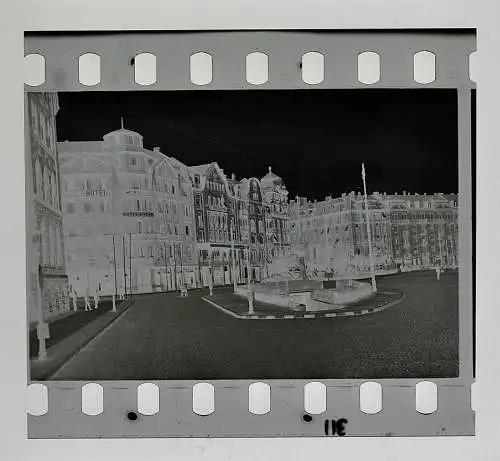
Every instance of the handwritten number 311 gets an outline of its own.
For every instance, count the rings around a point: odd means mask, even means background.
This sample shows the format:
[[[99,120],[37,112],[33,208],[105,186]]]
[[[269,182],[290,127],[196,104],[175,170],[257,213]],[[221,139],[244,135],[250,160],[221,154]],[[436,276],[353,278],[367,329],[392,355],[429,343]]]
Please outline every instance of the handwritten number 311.
[[[334,420],[335,419],[329,420],[325,420],[325,435],[333,435],[344,436],[346,435],[345,428],[346,425],[348,421],[344,418],[340,418],[342,419]]]

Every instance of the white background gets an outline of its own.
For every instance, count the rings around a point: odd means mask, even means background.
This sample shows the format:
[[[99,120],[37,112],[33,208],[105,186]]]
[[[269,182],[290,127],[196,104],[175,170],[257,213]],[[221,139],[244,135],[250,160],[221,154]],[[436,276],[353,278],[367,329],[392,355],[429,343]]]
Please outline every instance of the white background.
[[[180,461],[189,459],[226,460],[298,460],[322,458],[332,460],[431,460],[445,458],[451,460],[500,460],[500,401],[497,390],[500,385],[499,361],[500,298],[498,294],[500,250],[498,240],[500,183],[498,137],[500,118],[500,2],[496,0],[287,0],[134,0],[0,0],[0,132],[1,136],[0,199],[2,203],[2,219],[0,227],[0,290],[1,296],[0,348],[1,404],[0,411],[0,458],[7,460],[124,460],[144,461],[163,459]],[[203,29],[302,28],[375,28],[478,27],[478,52],[473,62],[473,77],[478,83],[478,236],[477,243],[478,373],[473,398],[477,414],[477,436],[466,438],[395,438],[235,439],[79,440],[26,440],[26,389],[24,198],[23,104],[23,30]]]

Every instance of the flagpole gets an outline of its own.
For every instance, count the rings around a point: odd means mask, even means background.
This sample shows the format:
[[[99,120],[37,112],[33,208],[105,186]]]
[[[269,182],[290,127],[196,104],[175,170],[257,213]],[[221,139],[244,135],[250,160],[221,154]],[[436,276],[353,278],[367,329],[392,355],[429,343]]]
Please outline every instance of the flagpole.
[[[377,290],[374,265],[372,248],[371,229],[369,214],[367,195],[366,182],[366,175],[365,170],[364,163],[362,163],[362,176],[364,192],[365,214],[366,218],[367,230],[369,253],[370,266],[371,270],[372,290],[374,293],[378,291]]]

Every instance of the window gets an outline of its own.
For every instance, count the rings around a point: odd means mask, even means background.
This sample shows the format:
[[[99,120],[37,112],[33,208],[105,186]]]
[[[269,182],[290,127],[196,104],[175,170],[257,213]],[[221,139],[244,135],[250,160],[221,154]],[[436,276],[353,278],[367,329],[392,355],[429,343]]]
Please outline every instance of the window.
[[[101,212],[105,212],[107,211],[106,208],[106,204],[105,202],[101,202],[100,205],[100,210]]]
[[[169,255],[171,259],[173,256],[173,250],[172,246],[169,246]]]
[[[140,257],[144,257],[145,256],[144,251],[144,249],[141,245],[140,250]]]
[[[92,209],[91,203],[85,203],[84,205],[84,209],[85,213],[91,213]]]
[[[143,231],[143,221],[139,220],[138,223],[138,233],[142,233]]]
[[[154,250],[153,246],[149,246],[149,255],[150,257],[154,257]]]
[[[75,211],[75,204],[73,203],[68,203],[66,207],[66,210],[68,214],[73,214]]]
[[[175,225],[175,235],[178,235],[178,227],[179,226]]]
[[[131,166],[135,166],[133,167],[137,166],[137,158],[133,156],[132,158],[131,156]]]
[[[175,194],[175,185],[172,185],[171,187],[171,191],[174,196]]]
[[[189,236],[190,235],[189,226],[185,226],[185,230],[186,236]]]

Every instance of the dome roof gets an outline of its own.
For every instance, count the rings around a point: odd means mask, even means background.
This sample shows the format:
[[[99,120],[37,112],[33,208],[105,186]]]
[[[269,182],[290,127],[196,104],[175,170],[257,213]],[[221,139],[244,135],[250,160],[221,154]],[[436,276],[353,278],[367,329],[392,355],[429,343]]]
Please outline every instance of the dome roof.
[[[273,174],[272,169],[273,168],[269,167],[269,172],[261,179],[261,183],[263,187],[272,187],[278,185],[283,185],[283,179],[274,173]]]

